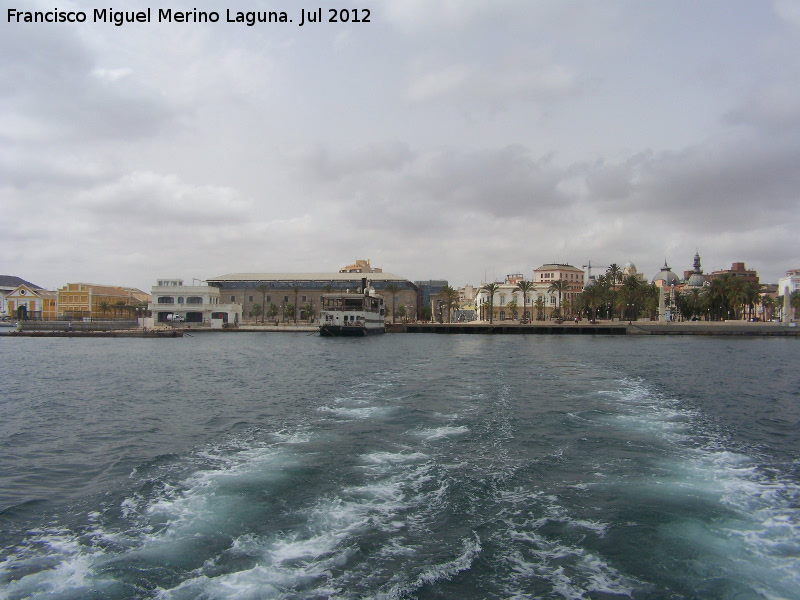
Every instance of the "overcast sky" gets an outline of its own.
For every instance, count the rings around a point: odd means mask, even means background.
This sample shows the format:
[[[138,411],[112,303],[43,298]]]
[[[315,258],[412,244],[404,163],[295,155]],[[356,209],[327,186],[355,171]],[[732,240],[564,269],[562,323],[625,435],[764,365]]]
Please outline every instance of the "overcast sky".
[[[694,251],[700,251],[706,273],[743,261],[769,283],[800,266],[800,4],[795,0],[672,0],[580,2],[565,0],[343,0],[307,5],[289,0],[242,0],[237,2],[127,1],[126,10],[152,8],[152,22],[122,25],[92,22],[92,11],[115,3],[1,0],[0,39],[0,274],[15,275],[51,289],[76,281],[136,286],[148,291],[158,278],[204,279],[233,272],[335,271],[359,258],[411,280],[446,279],[458,286],[531,271],[547,261],[602,267],[631,261],[651,279],[666,259],[677,274],[691,268]],[[8,9],[87,12],[85,24],[9,24]],[[219,10],[217,24],[157,23],[158,8]],[[225,3],[235,11],[285,11],[293,23],[226,24]],[[370,10],[369,23],[327,23],[329,7]],[[299,26],[301,8],[321,8],[326,22]]]

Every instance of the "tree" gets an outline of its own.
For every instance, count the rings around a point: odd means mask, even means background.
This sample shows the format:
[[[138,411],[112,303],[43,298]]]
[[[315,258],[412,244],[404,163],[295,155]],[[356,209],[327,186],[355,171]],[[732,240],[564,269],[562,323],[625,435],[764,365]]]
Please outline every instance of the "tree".
[[[284,321],[286,321],[288,316],[290,321],[292,318],[292,316],[296,315],[296,308],[294,304],[290,303],[284,305]],[[296,317],[295,322],[296,324]]]
[[[581,298],[583,305],[591,311],[590,317],[593,324],[596,320],[596,314],[597,308],[603,300],[603,292],[602,287],[595,283],[586,287],[581,294]]]
[[[765,294],[761,298],[761,304],[763,317],[765,321],[772,321],[775,304],[774,299],[770,296]]]
[[[623,281],[623,274],[621,269],[616,263],[612,263],[606,270],[607,288],[611,309],[609,316],[610,319],[613,318],[613,308],[616,302],[616,298],[617,294],[616,289],[617,285]]]
[[[260,284],[256,289],[262,293],[262,300],[261,307],[266,307],[266,292],[270,289],[268,284]],[[266,310],[261,311],[262,321],[262,325],[264,322],[264,314]]]
[[[303,308],[304,313],[305,311],[306,319],[310,321],[314,319],[315,313],[314,306],[312,302],[308,302]]]
[[[103,301],[98,304],[98,307],[100,310],[104,318],[110,308],[110,304],[106,301]]]
[[[458,306],[459,296],[459,292],[448,285],[441,289],[439,293],[443,300],[444,305],[447,309],[448,318],[448,322],[452,322],[452,309]]]
[[[270,303],[270,304],[266,312],[268,317],[273,320],[278,314],[279,310],[278,306],[274,303]]]
[[[479,289],[482,291],[486,291],[489,296],[489,320],[491,325],[493,322],[493,313],[494,303],[493,301],[495,293],[500,289],[500,285],[496,283],[489,283],[484,285]]]
[[[552,282],[548,290],[549,294],[550,293],[558,292],[558,316],[560,319],[561,315],[562,294],[569,289],[569,284],[566,280],[560,279]]]
[[[404,321],[407,313],[406,308],[404,305],[399,305],[396,310],[395,312],[397,317],[402,318],[400,319]]]
[[[124,310],[126,306],[126,304],[124,301],[120,300],[115,303],[112,308],[114,309],[115,315],[115,319],[116,317],[116,311],[119,310],[120,312]]]
[[[546,308],[546,304],[542,297],[538,297],[534,304],[537,311],[537,320],[544,320],[544,312]]]
[[[518,302],[517,304],[516,300],[511,300],[507,305],[508,310],[512,313],[512,318],[515,319],[517,318],[518,306]]]
[[[392,302],[391,315],[392,313],[392,324],[396,323],[395,322],[395,309],[394,311],[396,296],[401,292],[401,288],[395,284],[388,284],[384,289],[390,294]]]
[[[250,316],[255,317],[257,322],[258,317],[262,315],[262,324],[263,322],[263,313],[261,305],[257,303],[253,303],[250,309]]]
[[[742,293],[743,300],[748,309],[748,320],[754,320],[755,306],[760,301],[760,292],[761,286],[753,282],[745,282]]]
[[[518,282],[516,288],[522,292],[523,296],[523,318],[531,319],[527,311],[527,294],[535,287],[535,283],[531,281],[527,281],[523,279]]]

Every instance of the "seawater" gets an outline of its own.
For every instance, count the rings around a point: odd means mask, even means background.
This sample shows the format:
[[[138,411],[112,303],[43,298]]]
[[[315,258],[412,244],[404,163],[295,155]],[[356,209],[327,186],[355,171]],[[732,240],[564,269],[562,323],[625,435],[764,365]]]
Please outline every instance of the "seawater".
[[[310,334],[199,334],[174,340],[0,338],[0,599],[268,599],[374,598],[765,599],[800,599],[800,345],[795,339],[665,338],[391,335],[362,339],[321,338]]]

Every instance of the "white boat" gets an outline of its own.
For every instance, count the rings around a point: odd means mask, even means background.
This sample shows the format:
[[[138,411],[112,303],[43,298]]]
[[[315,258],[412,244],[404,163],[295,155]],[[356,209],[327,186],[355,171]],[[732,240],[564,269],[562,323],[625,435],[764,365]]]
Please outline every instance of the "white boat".
[[[319,319],[319,332],[321,336],[364,336],[385,333],[385,310],[383,298],[365,285],[365,290],[364,294],[354,293],[324,294],[322,298],[323,303]]]

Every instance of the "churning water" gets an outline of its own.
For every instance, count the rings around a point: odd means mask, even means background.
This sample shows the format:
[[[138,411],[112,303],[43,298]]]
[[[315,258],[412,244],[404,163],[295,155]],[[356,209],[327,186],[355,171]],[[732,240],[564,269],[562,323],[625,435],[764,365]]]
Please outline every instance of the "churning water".
[[[0,599],[280,599],[363,598],[800,599],[800,346],[796,339],[762,339],[389,335],[363,339],[335,339],[301,334],[201,334],[176,340],[0,338]]]

